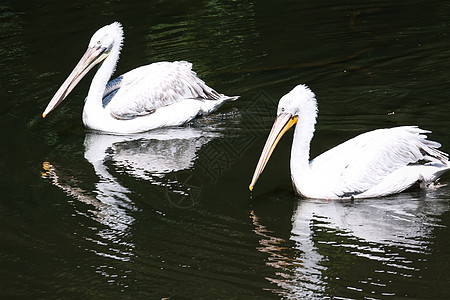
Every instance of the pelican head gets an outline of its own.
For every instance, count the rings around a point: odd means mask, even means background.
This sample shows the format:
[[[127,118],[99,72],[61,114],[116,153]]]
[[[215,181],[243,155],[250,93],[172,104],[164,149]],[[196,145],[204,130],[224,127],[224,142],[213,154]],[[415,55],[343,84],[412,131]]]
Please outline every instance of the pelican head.
[[[280,99],[277,110],[277,116],[264,147],[256,168],[250,185],[249,186],[250,192],[252,190],[261,173],[262,173],[271,155],[279,141],[286,131],[287,131],[298,122],[299,116],[312,117],[317,117],[317,104],[314,93],[305,85],[297,85],[297,86],[287,94]],[[313,112],[303,112],[302,109],[313,107],[315,108]]]
[[[44,119],[47,114],[59,105],[67,96],[79,82],[93,67],[106,59],[114,49],[119,54],[123,38],[122,24],[115,22],[111,24],[100,28],[92,37],[90,41],[86,52],[68,77],[64,82],[50,101],[42,115]]]

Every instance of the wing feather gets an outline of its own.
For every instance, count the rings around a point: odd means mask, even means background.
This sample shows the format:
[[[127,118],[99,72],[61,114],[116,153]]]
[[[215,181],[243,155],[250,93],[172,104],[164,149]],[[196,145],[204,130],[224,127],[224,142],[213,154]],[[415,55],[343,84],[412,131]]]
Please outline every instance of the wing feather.
[[[153,113],[158,109],[186,99],[211,100],[219,100],[227,97],[217,92],[208,86],[200,79],[196,75],[192,69],[192,64],[185,61],[180,61],[176,62],[163,62],[155,63],[135,69],[109,82],[105,89],[103,97],[103,104],[115,118],[122,119],[129,119]]]
[[[399,168],[422,161],[426,161],[435,163],[448,164],[448,154],[438,150],[440,144],[436,142],[427,140],[426,134],[430,131],[423,130],[415,126],[404,126],[387,129],[379,129],[362,134],[329,150],[311,161],[311,169],[318,174],[326,174],[323,180],[330,183],[338,193],[345,194],[353,194],[362,193],[380,182],[386,176]]]

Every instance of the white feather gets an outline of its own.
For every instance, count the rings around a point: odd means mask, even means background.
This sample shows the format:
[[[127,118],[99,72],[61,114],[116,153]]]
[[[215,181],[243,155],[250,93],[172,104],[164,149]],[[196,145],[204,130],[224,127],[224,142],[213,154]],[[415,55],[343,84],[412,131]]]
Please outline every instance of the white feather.
[[[86,127],[94,130],[115,133],[136,133],[162,127],[181,125],[200,115],[208,114],[221,106],[224,102],[237,99],[238,97],[229,97],[219,93],[206,85],[192,70],[192,64],[184,61],[155,63],[134,69],[108,82],[116,67],[123,41],[123,31],[120,23],[116,22],[101,28],[92,36],[86,53],[55,95],[43,113],[43,118],[65,98],[84,75],[96,64],[102,62],[93,79],[86,99],[83,111],[83,121]]]
[[[437,149],[442,145],[436,142],[428,140],[426,134],[431,132],[412,126],[405,126],[386,129],[379,129],[362,134],[343,143],[327,151],[309,162],[310,143],[313,136],[317,113],[317,103],[314,93],[304,85],[299,85],[279,100],[277,121],[286,120],[286,116],[298,117],[298,123],[295,129],[291,153],[291,176],[295,190],[299,194],[306,197],[331,199],[342,198],[358,198],[377,197],[401,192],[418,182],[421,187],[426,187],[438,179],[442,174],[450,169],[448,154]],[[265,146],[250,187],[251,189],[262,171],[270,155],[268,149],[274,149],[270,143]],[[280,129],[274,125],[268,140]]]

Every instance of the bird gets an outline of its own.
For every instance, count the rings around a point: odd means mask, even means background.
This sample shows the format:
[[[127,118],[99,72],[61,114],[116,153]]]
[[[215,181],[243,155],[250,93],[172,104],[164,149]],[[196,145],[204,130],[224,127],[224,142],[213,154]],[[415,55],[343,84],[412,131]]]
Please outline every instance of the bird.
[[[441,186],[435,181],[450,168],[448,154],[438,149],[442,144],[427,139],[426,134],[431,132],[415,126],[403,126],[373,130],[359,135],[327,151],[310,161],[310,144],[314,134],[318,110],[317,100],[313,91],[307,85],[299,84],[280,99],[277,110],[277,115],[262,152],[249,187],[251,192],[277,144],[285,132],[295,125],[291,151],[290,166],[291,177],[294,189],[297,195],[307,198],[326,199],[340,199],[375,198],[399,193],[417,184],[422,188],[433,188]]]
[[[89,129],[96,131],[120,134],[140,133],[157,128],[183,125],[197,116],[206,115],[214,111],[226,102],[236,100],[239,96],[224,96],[205,84],[192,69],[192,64],[186,61],[158,62],[136,68],[110,81],[109,80],[114,72],[119,58],[124,36],[121,23],[114,22],[96,31],[89,42],[87,50],[69,76],[57,91],[42,114],[43,118],[63,101],[84,76],[96,65],[100,65],[91,83],[84,105],[82,118],[85,126]]]

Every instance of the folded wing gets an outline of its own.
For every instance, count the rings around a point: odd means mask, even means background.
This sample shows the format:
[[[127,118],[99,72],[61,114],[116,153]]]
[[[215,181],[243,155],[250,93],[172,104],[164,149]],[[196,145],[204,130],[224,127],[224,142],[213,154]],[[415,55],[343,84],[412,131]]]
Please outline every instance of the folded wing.
[[[318,174],[325,174],[323,180],[330,183],[334,188],[337,195],[349,195],[361,193],[375,186],[391,173],[403,167],[413,164],[427,163],[448,165],[448,154],[437,149],[442,145],[436,142],[428,140],[426,134],[430,132],[414,126],[404,126],[387,129],[376,130],[362,134],[324,153],[311,161],[311,169]]]
[[[105,89],[103,97],[103,106],[110,111],[110,114],[117,119],[132,119],[141,116],[152,114],[158,109],[187,99],[210,100],[222,100],[225,98],[231,98],[217,92],[205,84],[205,82],[198,78],[192,69],[192,64],[185,61],[177,62],[163,62],[155,63],[135,69],[109,82]]]

